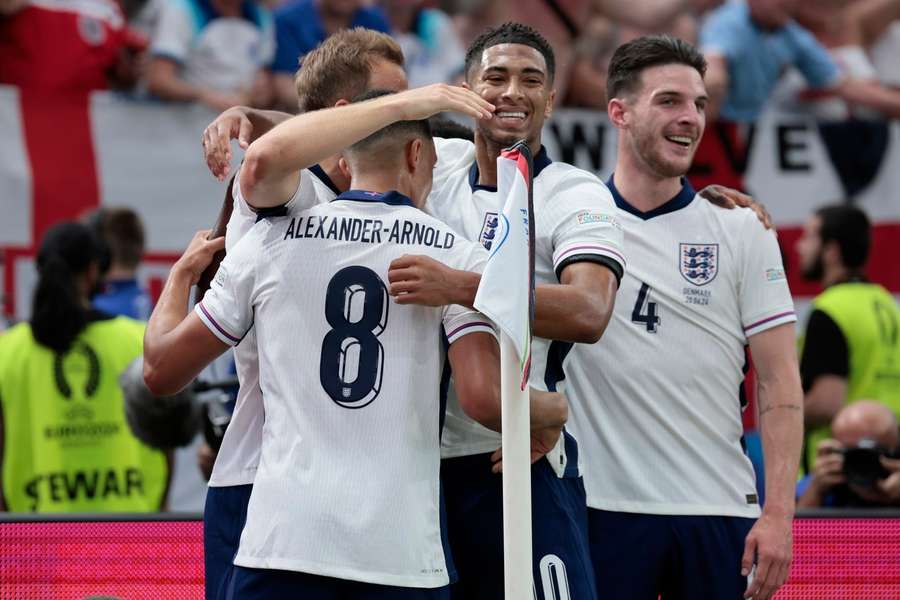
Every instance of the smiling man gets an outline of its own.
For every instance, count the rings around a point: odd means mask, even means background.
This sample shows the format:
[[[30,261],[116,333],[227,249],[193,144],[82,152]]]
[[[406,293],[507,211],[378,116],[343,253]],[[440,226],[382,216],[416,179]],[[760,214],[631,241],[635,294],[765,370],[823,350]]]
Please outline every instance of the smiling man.
[[[802,396],[795,349],[794,312],[776,239],[748,209],[724,210],[698,197],[685,178],[705,126],[705,59],[691,45],[671,37],[641,37],[618,48],[609,66],[607,115],[619,132],[616,171],[607,183],[616,201],[629,248],[629,268],[622,281],[613,317],[602,344],[576,346],[566,365],[573,430],[590,461],[585,474],[592,554],[598,586],[606,599],[619,600],[769,598],[787,578],[791,560],[791,523],[794,512],[793,485],[796,477],[802,434]],[[751,349],[759,381],[759,416],[765,456],[766,506],[760,512],[752,465],[742,451],[740,388],[747,344]]]
[[[454,161],[437,175],[426,209],[470,239],[479,241],[490,250],[504,200],[496,194],[496,160],[501,150],[524,138],[534,157],[536,309],[531,380],[532,387],[563,392],[562,360],[575,342],[592,343],[601,337],[611,314],[618,285],[625,266],[622,248],[623,234],[614,217],[615,208],[608,190],[596,176],[570,165],[553,161],[541,144],[541,131],[553,108],[555,64],[553,50],[539,33],[521,24],[508,23],[484,32],[469,48],[466,59],[467,86],[496,107],[493,118],[477,120],[474,144],[457,141],[439,148],[439,161]],[[502,481],[491,473],[491,455],[500,445],[500,437],[467,417],[451,396],[444,429],[442,473],[448,514],[450,543],[460,577],[453,597],[473,600],[503,598]],[[587,546],[585,498],[575,438],[565,432],[556,445],[532,466],[533,572],[538,599],[591,599],[596,595]],[[480,278],[477,274],[451,270],[425,258],[414,256],[396,260],[389,275],[392,293],[399,303],[445,304],[453,303],[471,306]]]

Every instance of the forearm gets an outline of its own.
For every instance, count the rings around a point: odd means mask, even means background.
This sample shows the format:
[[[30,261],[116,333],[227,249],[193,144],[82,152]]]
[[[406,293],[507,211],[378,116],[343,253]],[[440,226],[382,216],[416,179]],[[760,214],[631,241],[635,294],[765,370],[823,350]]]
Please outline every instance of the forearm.
[[[191,275],[186,271],[179,269],[176,264],[171,271],[158,301],[148,322],[144,338],[144,352],[145,374],[149,371],[157,373],[165,370],[166,358],[172,354],[173,346],[176,341],[171,334],[186,317],[188,313],[188,305],[190,297]]]
[[[275,127],[291,118],[292,114],[275,110],[269,110],[257,109],[249,107],[241,107],[248,119],[252,125],[252,130],[249,141],[251,143],[255,141]]]
[[[788,366],[769,377],[761,378],[758,386],[759,416],[764,460],[766,499],[765,511],[774,514],[789,516],[794,515],[795,499],[795,485],[802,445],[803,431],[803,413],[802,396],[798,373]]]
[[[893,119],[900,118],[900,91],[887,88],[876,82],[852,79],[846,81],[839,85],[838,92],[842,98],[851,103],[861,105],[878,111],[887,117]]]
[[[178,76],[159,73],[155,73],[152,67],[148,76],[148,91],[158,97],[166,100],[177,101],[184,101],[188,102],[201,100],[203,96],[203,89],[188,83],[176,77]]]
[[[816,376],[811,387],[804,398],[804,423],[807,428],[812,428],[828,426],[844,405],[846,397],[846,379],[841,376],[830,374]]]
[[[545,429],[551,427],[561,427],[566,423],[568,415],[568,406],[565,398],[562,394],[544,391],[534,388],[530,388],[529,400],[530,408],[530,422],[532,430]],[[479,423],[492,430],[498,432],[502,431],[500,390],[498,385],[496,392],[495,400],[490,407],[481,407],[489,410],[479,411],[476,418]]]
[[[246,152],[241,180],[242,190],[253,206],[267,206],[266,193],[255,194],[253,189],[276,186],[287,177],[294,176],[301,169],[306,168],[331,156],[380,129],[402,118],[402,114],[391,96],[349,105],[304,113],[286,120],[252,143]],[[284,199],[276,198],[272,201],[281,204]]]
[[[589,292],[571,285],[557,284],[543,284],[536,287],[535,318],[532,331],[534,335],[542,338],[577,343],[593,343],[600,339],[608,323],[612,313],[615,289],[608,289],[604,297],[598,300]]]

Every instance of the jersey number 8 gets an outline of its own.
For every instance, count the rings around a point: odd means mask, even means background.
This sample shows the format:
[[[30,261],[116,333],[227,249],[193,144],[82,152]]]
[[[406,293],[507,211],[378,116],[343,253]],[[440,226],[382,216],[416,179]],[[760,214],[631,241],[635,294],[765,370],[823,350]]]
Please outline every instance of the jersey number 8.
[[[320,366],[320,379],[322,387],[333,401],[343,407],[351,409],[361,408],[372,402],[380,392],[383,374],[384,349],[378,338],[387,325],[389,304],[387,288],[381,278],[371,269],[360,266],[352,266],[339,270],[329,282],[326,293],[325,312],[326,320],[332,329],[327,333],[322,343]]]

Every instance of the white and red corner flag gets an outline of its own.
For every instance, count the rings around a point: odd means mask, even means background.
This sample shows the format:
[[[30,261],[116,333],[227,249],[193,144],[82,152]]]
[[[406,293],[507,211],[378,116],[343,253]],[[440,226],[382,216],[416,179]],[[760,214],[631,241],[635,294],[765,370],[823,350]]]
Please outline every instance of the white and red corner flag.
[[[504,201],[503,211],[498,217],[498,236],[477,290],[474,307],[493,320],[500,330],[500,361],[503,482],[504,582],[505,598],[523,599],[533,598],[530,427],[530,410],[528,382],[531,358],[531,324],[533,317],[534,289],[534,228],[532,190],[532,158],[526,143],[521,142],[503,151],[497,160],[497,193]]]
[[[526,389],[531,363],[531,323],[534,313],[534,234],[532,187],[532,155],[524,141],[502,151],[497,160],[497,194],[504,199],[504,207],[498,218],[497,240],[483,273],[473,306],[492,320],[511,340],[518,355],[521,391]]]

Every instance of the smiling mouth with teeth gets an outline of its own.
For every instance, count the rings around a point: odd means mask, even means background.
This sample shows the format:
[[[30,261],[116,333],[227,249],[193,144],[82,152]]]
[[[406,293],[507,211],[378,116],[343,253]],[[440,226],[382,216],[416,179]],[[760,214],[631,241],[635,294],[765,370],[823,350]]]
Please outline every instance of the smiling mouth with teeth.
[[[666,136],[666,139],[670,141],[678,144],[685,147],[689,147],[693,142],[693,138],[686,136]]]
[[[497,112],[495,116],[502,118],[519,118],[524,119],[526,115],[524,112]]]

